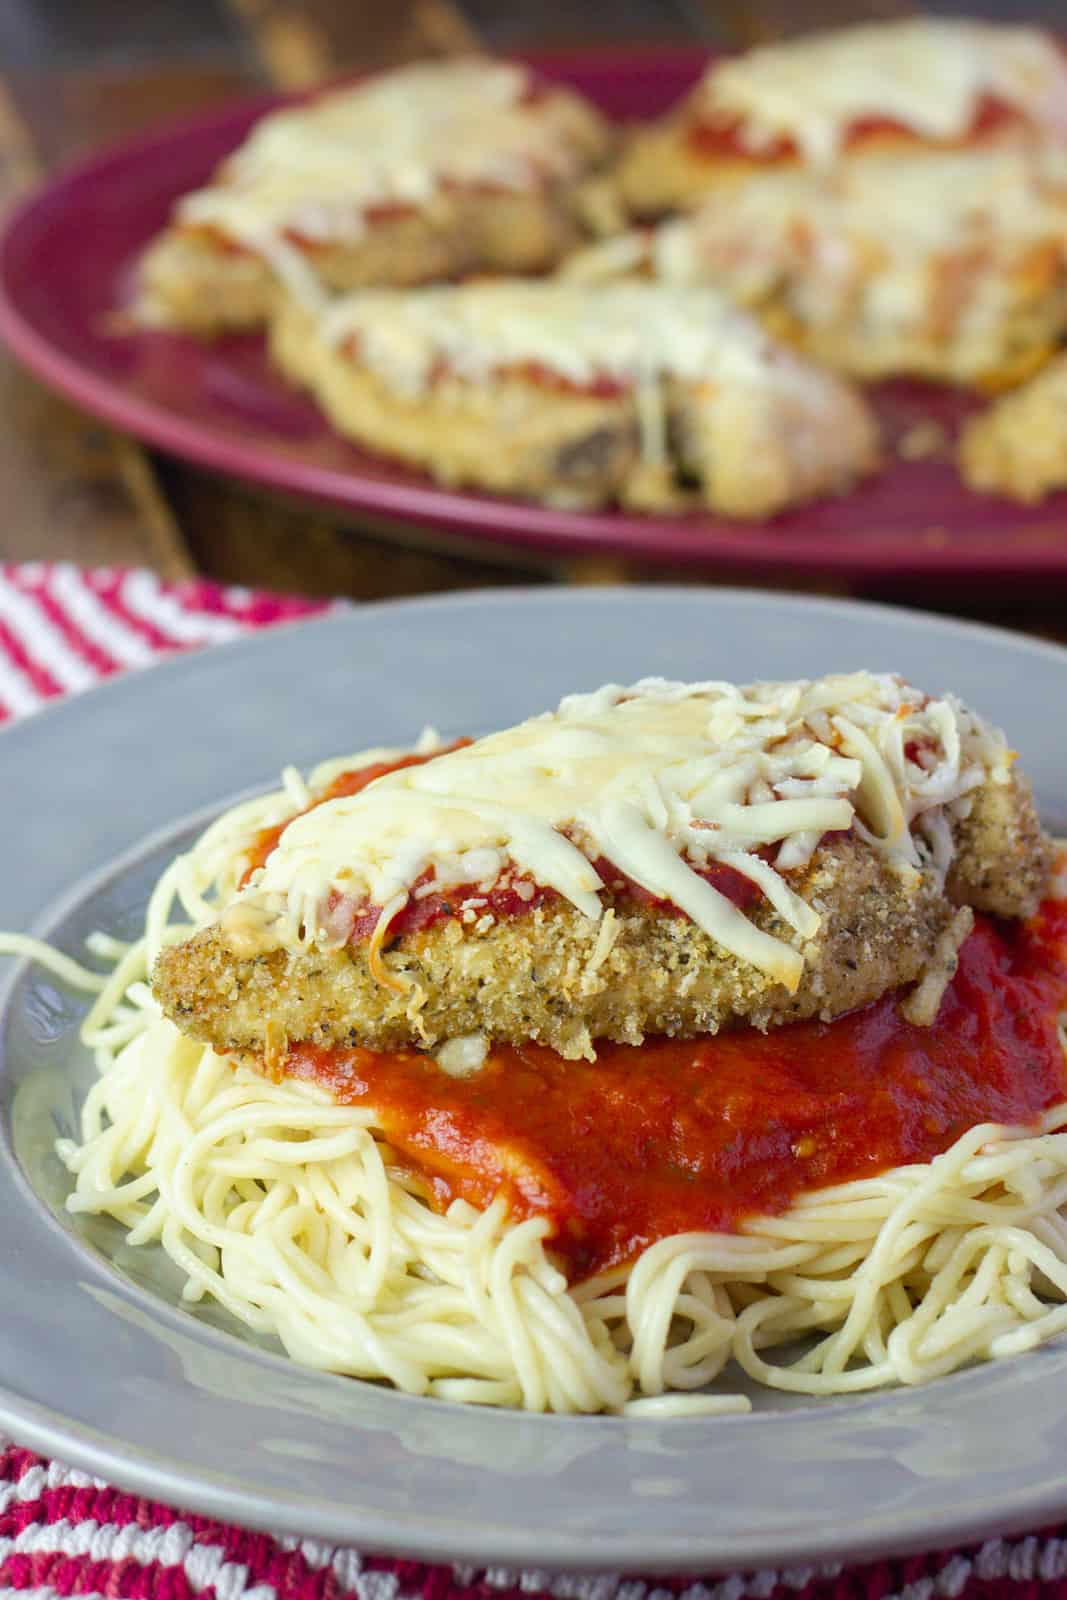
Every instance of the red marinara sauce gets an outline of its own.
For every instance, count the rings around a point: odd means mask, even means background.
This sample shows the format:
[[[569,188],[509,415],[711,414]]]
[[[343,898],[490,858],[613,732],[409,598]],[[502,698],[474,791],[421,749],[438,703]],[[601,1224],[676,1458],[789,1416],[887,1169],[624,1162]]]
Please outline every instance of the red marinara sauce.
[[[424,874],[413,887],[412,897],[389,923],[389,942],[426,930],[445,920],[469,915],[472,921],[487,913],[494,921],[518,918],[545,904],[560,903],[559,893],[512,869],[484,892],[476,883],[454,884],[446,889],[435,889],[430,874]],[[669,901],[656,897],[603,857],[598,857],[593,864],[612,900],[643,905],[667,915],[683,917],[687,914]],[[712,862],[694,871],[739,908],[761,901],[763,893],[753,881],[726,864]],[[356,913],[347,942],[355,945],[369,940],[377,927],[382,907],[370,902]],[[334,890],[330,895],[329,909],[332,913],[343,898]]]
[[[985,1121],[1027,1125],[1067,1095],[1067,1080],[1055,1017],[1067,1003],[1067,902],[1047,901],[1026,927],[1007,927],[979,917],[933,1027],[918,1028],[902,1020],[893,995],[831,1023],[798,1023],[763,1034],[745,1028],[710,1039],[601,1047],[596,1062],[569,1062],[540,1046],[494,1049],[480,1073],[451,1079],[425,1054],[293,1047],[283,1072],[328,1087],[340,1102],[373,1107],[381,1130],[403,1162],[426,1178],[431,1202],[443,1209],[457,1195],[482,1208],[503,1191],[515,1220],[544,1215],[552,1223],[550,1245],[573,1282],[631,1259],[658,1239],[684,1231],[736,1230],[747,1217],[783,1212],[799,1194],[936,1156],[968,1129]]]
[[[750,145],[745,141],[741,122],[730,119],[693,121],[686,131],[686,144],[695,155],[715,161],[739,159],[761,165],[794,159],[799,152],[794,141],[786,137]],[[1015,107],[987,94],[980,102],[970,127],[959,138],[933,141],[941,148],[963,148],[1012,127],[1026,127],[1026,119]],[[843,141],[845,150],[855,150],[864,144],[890,137],[926,146],[930,141],[910,127],[892,118],[870,116],[855,119],[846,130]]]

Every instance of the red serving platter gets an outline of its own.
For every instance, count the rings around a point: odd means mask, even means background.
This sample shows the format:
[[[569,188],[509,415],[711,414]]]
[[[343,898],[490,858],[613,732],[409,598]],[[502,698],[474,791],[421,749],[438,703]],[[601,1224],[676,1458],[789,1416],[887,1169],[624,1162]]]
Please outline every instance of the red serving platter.
[[[974,400],[945,389],[912,383],[882,384],[871,392],[886,433],[888,466],[881,476],[850,493],[753,526],[701,514],[672,517],[562,511],[477,493],[440,489],[429,479],[350,445],[333,433],[308,399],[286,386],[267,364],[261,336],[229,337],[208,345],[172,335],[119,333],[112,313],[129,300],[138,256],[164,223],[177,196],[199,185],[278,98],[261,97],[224,108],[90,159],[31,196],[9,219],[0,244],[0,334],[33,373],[82,407],[154,446],[241,479],[403,523],[419,522],[494,545],[521,547],[547,555],[614,554],[672,565],[707,566],[777,577],[793,571],[854,577],[1046,578],[1067,575],[1067,492],[1031,509],[966,491],[948,460],[898,460],[893,445],[916,423],[932,417],[952,434]],[[546,77],[575,85],[614,118],[629,119],[660,113],[695,81],[708,57],[697,49],[630,49],[526,55]]]

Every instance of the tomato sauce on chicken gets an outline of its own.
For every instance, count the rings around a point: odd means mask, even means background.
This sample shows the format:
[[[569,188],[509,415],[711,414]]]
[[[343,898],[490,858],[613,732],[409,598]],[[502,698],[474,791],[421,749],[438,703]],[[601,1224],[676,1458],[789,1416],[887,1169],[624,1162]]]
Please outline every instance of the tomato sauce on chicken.
[[[794,141],[786,137],[757,142],[746,142],[743,122],[732,117],[718,120],[704,119],[694,121],[686,131],[686,141],[691,151],[699,157],[717,161],[738,159],[759,164],[771,164],[797,158],[798,150]],[[1026,119],[1017,109],[993,96],[987,95],[982,98],[970,127],[958,139],[936,141],[940,147],[963,148],[1014,127],[1027,127]],[[845,132],[843,143],[845,149],[855,151],[865,145],[889,138],[924,144],[929,142],[911,127],[891,118],[874,115],[853,120]]]
[[[473,920],[487,914],[495,919],[519,916],[560,898],[559,894],[514,870],[506,872],[497,883],[484,889],[475,883],[458,883],[438,888],[429,872],[417,879],[406,905],[390,920],[390,941],[420,931],[470,910]],[[389,773],[424,764],[441,755],[471,745],[471,738],[461,738],[442,748],[426,753],[412,753],[395,759],[341,772],[300,816],[328,801],[358,793],[377,779]],[[698,870],[702,878],[740,908],[761,900],[762,892],[752,880],[727,865],[713,861]],[[670,902],[657,899],[602,856],[592,863],[608,889],[625,898],[682,916]],[[262,867],[295,817],[259,831],[246,853],[247,864],[241,880],[243,886],[257,868]],[[372,902],[353,907],[347,941],[356,944],[371,940],[383,909]],[[327,908],[327,921],[334,921],[345,897],[334,889]]]

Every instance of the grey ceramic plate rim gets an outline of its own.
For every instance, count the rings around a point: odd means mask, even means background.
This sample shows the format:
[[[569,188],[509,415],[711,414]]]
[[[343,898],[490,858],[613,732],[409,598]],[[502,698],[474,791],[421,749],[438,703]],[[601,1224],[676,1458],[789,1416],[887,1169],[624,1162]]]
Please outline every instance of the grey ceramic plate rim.
[[[799,1533],[773,1533],[758,1505],[746,1526],[716,1525],[715,1505],[708,1505],[708,1532],[682,1547],[656,1530],[655,1503],[634,1504],[640,1527],[607,1540],[595,1525],[554,1529],[539,1522],[538,1480],[510,1474],[523,1503],[522,1518],[457,1528],[454,1518],[426,1501],[403,1514],[293,1493],[281,1497],[184,1461],[160,1429],[159,1449],[130,1445],[116,1432],[86,1425],[75,1405],[51,1406],[39,1373],[34,1391],[10,1365],[0,1372],[0,1424],[31,1446],[99,1474],[118,1485],[227,1520],[429,1558],[604,1570],[684,1571],[856,1558],[971,1540],[1049,1521],[1067,1505],[1067,1449],[1045,1464],[1039,1487],[1025,1474],[990,1500],[977,1481],[935,1506],[916,1505],[904,1520],[843,1503]],[[575,618],[625,621],[625,613],[670,624],[698,608],[711,624],[777,615],[824,631],[856,621],[905,639],[926,636],[953,648],[975,646],[1045,666],[1067,690],[1067,654],[1055,646],[1014,638],[997,630],[889,608],[748,591],[508,591],[384,603],[234,640],[209,653],[179,657],[109,683],[3,731],[0,762],[32,763],[48,745],[70,757],[105,715],[151,707],[164,686],[197,674],[222,681],[244,672],[256,681],[265,662],[328,650],[350,630],[376,629],[385,638],[428,619],[448,631],[470,626],[472,609],[488,607],[501,634]],[[717,1433],[739,1459],[771,1427],[794,1465],[808,1429],[821,1436],[863,1427],[929,1442],[930,1430],[963,1425],[988,1405],[988,1391],[1007,1403],[1018,1386],[1063,1377],[1059,1355],[1044,1351],[1022,1363],[967,1373],[924,1390],[759,1418],[704,1419],[655,1424],[618,1419],[520,1419],[530,1438],[578,1437],[564,1430],[589,1430],[581,1440],[641,1459],[661,1439],[682,1452]],[[57,1222],[42,1211],[11,1161],[9,1131],[5,1125],[0,1190],[9,1224],[0,1237],[0,1261],[15,1284],[27,1274],[13,1245],[20,1228],[49,1235],[83,1274],[94,1274],[114,1291],[119,1281],[111,1269],[86,1259]],[[97,884],[126,869],[122,852],[111,852],[75,883],[47,893],[48,905],[23,923],[46,928]],[[156,1306],[162,1318],[205,1346],[218,1346],[268,1373],[289,1371],[288,1363],[190,1321],[182,1312]],[[415,1417],[427,1433],[453,1426],[457,1407],[387,1394],[399,1426]],[[483,1414],[487,1464],[493,1462],[493,1447],[519,1419]],[[21,972],[16,968],[3,988],[2,1011],[8,1020]],[[203,813],[226,798],[223,794],[177,809]],[[270,771],[254,767],[243,783],[266,781]],[[0,863],[12,871],[10,844],[1,840]],[[129,848],[130,861],[144,853],[144,841]],[[148,1297],[131,1287],[129,1300]],[[172,831],[162,816],[157,831]]]

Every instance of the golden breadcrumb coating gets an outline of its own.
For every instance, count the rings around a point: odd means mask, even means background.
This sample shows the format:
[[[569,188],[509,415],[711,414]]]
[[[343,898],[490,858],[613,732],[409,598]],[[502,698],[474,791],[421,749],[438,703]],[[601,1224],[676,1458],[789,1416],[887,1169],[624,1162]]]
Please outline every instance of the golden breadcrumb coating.
[[[727,154],[713,161],[693,147],[689,137],[690,119],[682,112],[637,128],[623,145],[610,178],[617,205],[613,214],[604,209],[618,227],[627,219],[650,222],[676,212],[696,209],[712,194],[725,196],[760,172],[760,165],[742,154]]]
[[[988,784],[976,791],[970,814],[956,825],[957,855],[947,877],[946,891],[954,901],[991,915],[1021,919],[1033,914],[1047,885],[1053,854],[1051,843],[1041,828],[1027,778],[1014,773],[1010,783],[1002,785]]]
[[[1067,487],[1067,353],[1059,355],[1025,385],[1006,395],[965,425],[960,439],[959,460],[963,479],[974,490],[1002,494],[1024,502],[1037,502],[1056,489]]]
[[[960,833],[960,855],[945,894],[933,874],[898,868],[854,836],[833,837],[817,850],[806,870],[790,875],[792,887],[822,915],[819,932],[804,944],[763,900],[749,914],[756,925],[804,950],[805,969],[796,994],[719,947],[685,916],[620,898],[599,924],[558,899],[517,917],[468,926],[454,918],[396,940],[385,958],[390,973],[408,987],[400,994],[378,982],[368,969],[366,944],[321,950],[275,949],[247,960],[235,957],[215,925],[163,953],[153,974],[153,989],[165,1011],[186,1034],[228,1051],[276,1054],[281,1040],[388,1049],[414,1043],[427,1048],[473,1032],[501,1042],[541,1041],[570,1059],[592,1055],[597,1038],[637,1044],[647,1034],[698,1035],[741,1021],[763,1028],[807,1017],[831,1018],[920,978],[939,950],[956,911],[953,897],[1001,915],[1024,916],[1034,908],[1047,872],[1048,848],[1024,783],[982,790]]]

